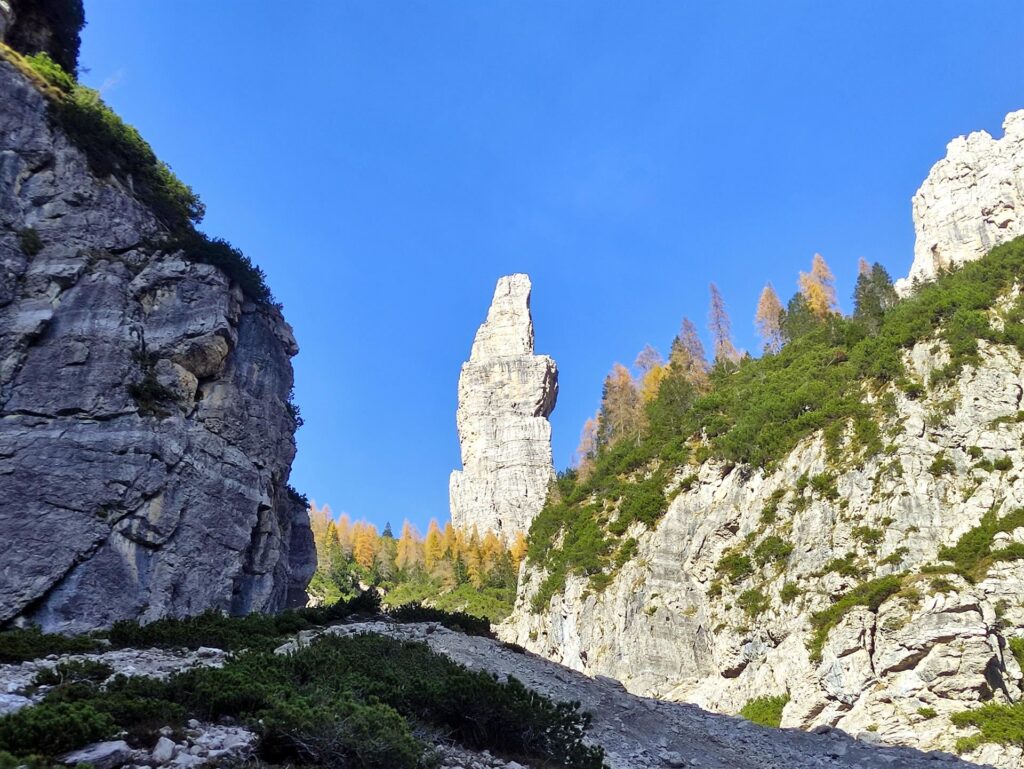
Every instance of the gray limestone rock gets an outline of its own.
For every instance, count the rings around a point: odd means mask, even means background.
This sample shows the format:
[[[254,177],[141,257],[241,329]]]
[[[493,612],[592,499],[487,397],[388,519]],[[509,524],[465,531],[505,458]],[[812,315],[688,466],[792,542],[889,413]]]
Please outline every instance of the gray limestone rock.
[[[295,342],[278,308],[250,301],[219,269],[146,246],[164,232],[152,213],[115,180],[94,177],[82,152],[47,118],[46,99],[13,67],[0,61],[0,538],[0,622],[31,621],[51,630],[82,632],[123,619],[149,620],[215,609],[236,613],[300,604],[316,561],[304,506],[288,494],[287,482],[294,451],[294,422],[288,407]],[[18,232],[32,227],[43,244],[38,254],[22,253]]]
[[[984,130],[955,138],[948,144],[946,157],[934,165],[926,180],[913,198],[913,213],[916,235],[914,260],[908,277],[897,282],[897,290],[904,294],[911,290],[914,283],[932,280],[941,271],[981,257],[995,246],[1024,234],[1024,110],[1008,113],[1003,125],[1004,137],[996,140]]]
[[[463,469],[452,473],[450,481],[450,506],[453,525],[466,530],[476,526],[481,534],[490,530],[509,542],[520,532],[526,532],[544,503],[553,474],[550,424],[547,419],[554,408],[557,396],[557,368],[550,356],[534,355],[534,337],[530,306],[531,283],[527,275],[517,274],[500,278],[485,323],[478,329],[469,360],[463,365],[459,381],[458,423]]]

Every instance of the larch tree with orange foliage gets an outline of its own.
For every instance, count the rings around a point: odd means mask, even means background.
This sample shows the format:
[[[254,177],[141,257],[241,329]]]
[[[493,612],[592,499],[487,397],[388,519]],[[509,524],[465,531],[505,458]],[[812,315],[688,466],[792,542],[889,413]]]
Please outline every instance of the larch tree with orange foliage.
[[[444,553],[444,544],[442,532],[436,519],[431,519],[428,528],[423,547],[424,555],[424,565],[428,573],[432,573],[442,558]]]
[[[622,364],[616,363],[605,381],[602,397],[599,422],[599,442],[603,445],[611,445],[621,439],[639,440],[643,426],[643,417],[640,398],[630,372]]]
[[[755,317],[755,325],[764,343],[764,351],[773,354],[779,352],[783,344],[782,320],[784,310],[780,300],[772,285],[768,282],[763,289],[760,296]]]
[[[682,373],[685,379],[699,391],[704,392],[709,384],[706,353],[695,324],[688,318],[684,316],[679,333],[673,341],[670,354],[669,365],[675,370]]]
[[[407,519],[403,524],[402,531],[397,545],[396,556],[396,565],[398,569],[408,571],[420,566],[423,562],[419,536],[412,524]]]
[[[809,309],[814,316],[820,320],[838,312],[838,304],[834,282],[834,277],[823,257],[815,252],[812,262],[811,272],[807,273],[801,272],[798,281],[800,290],[803,295]]]

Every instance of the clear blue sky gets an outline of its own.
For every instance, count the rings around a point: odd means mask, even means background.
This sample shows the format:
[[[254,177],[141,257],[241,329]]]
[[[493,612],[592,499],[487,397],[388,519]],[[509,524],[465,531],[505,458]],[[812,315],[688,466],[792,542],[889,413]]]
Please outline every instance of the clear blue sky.
[[[859,256],[882,262],[896,278],[906,273],[912,254],[911,196],[953,136],[981,128],[999,134],[1004,113],[1024,106],[1024,2],[911,2],[649,2],[580,0],[273,2],[266,0],[86,0],[83,75],[203,198],[209,211],[203,229],[232,241],[264,267],[303,348],[295,361],[297,398],[305,418],[291,480],[319,502],[378,523],[448,517],[447,475],[460,464],[454,417],[458,375],[499,275],[522,270],[533,276],[537,348],[558,360],[560,399],[552,419],[556,466],[567,465],[583,422],[598,404],[602,379],[615,360],[630,363],[646,342],[665,351],[684,314],[705,326],[708,281],[717,281],[731,313],[737,344],[755,350],[752,315],[762,284],[771,280],[786,300],[817,250],[836,272],[846,310]]]

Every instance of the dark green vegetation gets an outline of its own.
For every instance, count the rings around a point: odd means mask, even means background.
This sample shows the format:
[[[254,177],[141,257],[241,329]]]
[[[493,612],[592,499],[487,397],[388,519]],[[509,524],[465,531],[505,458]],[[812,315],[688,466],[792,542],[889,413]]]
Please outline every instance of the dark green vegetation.
[[[227,716],[249,725],[261,735],[260,758],[272,763],[298,763],[314,766],[412,769],[430,764],[429,752],[413,733],[423,725],[469,747],[537,761],[538,766],[598,769],[604,764],[601,748],[584,746],[583,737],[590,720],[575,703],[555,703],[528,690],[513,678],[502,684],[486,673],[469,671],[419,643],[406,643],[371,634],[346,637],[324,636],[286,656],[271,653],[283,636],[316,620],[336,619],[358,608],[373,608],[372,598],[333,609],[290,613],[283,617],[218,618],[210,614],[187,620],[166,620],[143,627],[120,623],[111,633],[112,643],[195,647],[212,644],[240,651],[221,668],[196,668],[162,681],[146,678],[109,677],[110,669],[96,663],[68,663],[40,676],[38,683],[53,686],[41,703],[0,719],[0,750],[18,756],[51,756],[125,731],[135,745],[153,745],[162,726],[181,727],[189,717],[212,722]],[[407,609],[401,619],[450,621],[437,610]],[[466,617],[455,617],[454,623],[472,624]]]
[[[36,230],[32,228],[25,228],[18,232],[19,245],[23,253],[29,256],[35,256],[43,249],[44,245],[40,236]]]
[[[759,725],[776,728],[780,726],[784,707],[791,699],[787,693],[786,695],[760,697],[749,700],[739,712],[740,716]]]
[[[82,0],[12,0],[10,4],[14,12],[15,21],[6,34],[7,43],[16,50],[26,54],[40,53],[39,45],[42,41],[46,46],[46,51],[65,71],[76,73],[80,46],[80,33],[85,24],[85,20]],[[48,37],[37,34],[37,29],[47,29],[51,33]]]
[[[183,251],[186,259],[216,266],[241,287],[247,296],[258,302],[269,303],[273,301],[262,270],[240,251],[222,239],[210,238],[193,227],[202,220],[205,208],[197,194],[177,177],[166,164],[159,160],[151,147],[134,128],[126,123],[104,103],[98,92],[79,84],[64,66],[43,51],[25,58],[0,44],[0,56],[21,69],[48,97],[51,117],[86,156],[91,170],[99,178],[116,178],[129,187],[140,201],[149,208],[171,235],[166,240],[153,244],[156,249],[166,251]],[[22,234],[22,248],[27,252],[25,238]]]
[[[956,745],[957,752],[967,752],[976,748],[985,743],[992,743],[1024,747],[1024,701],[1010,704],[990,703],[970,711],[954,714],[951,718],[954,725],[962,727],[973,726],[978,728],[978,734],[958,739]]]
[[[865,606],[875,613],[885,600],[902,590],[902,576],[891,575],[863,583],[852,589],[827,608],[813,614],[811,620],[814,633],[808,643],[811,659],[820,662],[822,649],[830,631],[838,624],[847,613],[856,607]]]
[[[1024,272],[1024,239],[1017,239],[921,288],[910,298],[895,302],[887,277],[873,269],[858,284],[858,309],[852,318],[832,315],[821,321],[792,301],[782,323],[787,342],[778,353],[715,365],[703,390],[694,386],[683,370],[670,367],[654,399],[646,405],[644,425],[639,438],[599,446],[587,473],[563,472],[530,531],[528,557],[548,573],[532,604],[537,611],[563,588],[567,574],[589,576],[595,589],[607,583],[621,562],[617,555],[629,522],[655,523],[666,510],[665,483],[689,462],[715,458],[725,463],[725,472],[738,465],[771,468],[803,439],[822,430],[831,448],[854,461],[883,451],[880,425],[891,403],[891,386],[911,395],[953,380],[964,365],[977,363],[979,339],[1024,348],[1024,299],[1018,298],[1003,314],[1002,330],[990,323],[989,312]],[[951,360],[926,383],[915,382],[904,369],[901,355],[919,341],[937,338],[947,342]],[[731,581],[741,580],[749,558],[741,553],[718,568]],[[807,483],[813,491],[834,499],[835,489],[822,479]],[[777,505],[764,510],[765,524],[773,523]],[[931,470],[939,475],[951,469],[941,462]]]
[[[37,627],[0,632],[0,663],[13,663],[45,657],[52,654],[72,654],[94,652],[102,648],[100,642],[92,638],[82,636],[71,637],[54,634],[44,634]]]
[[[1003,548],[993,549],[994,538],[997,533],[1010,532],[1019,527],[1024,526],[1024,508],[1019,508],[1001,518],[993,511],[988,512],[976,527],[963,534],[954,546],[940,549],[939,559],[952,563],[956,573],[972,583],[984,578],[989,568],[994,562],[1024,559],[1024,547],[1018,543],[1012,543]]]

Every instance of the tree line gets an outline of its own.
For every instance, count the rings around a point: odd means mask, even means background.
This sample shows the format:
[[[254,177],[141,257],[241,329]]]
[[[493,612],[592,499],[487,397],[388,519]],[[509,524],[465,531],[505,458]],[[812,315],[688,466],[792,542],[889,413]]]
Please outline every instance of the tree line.
[[[684,316],[679,331],[672,342],[667,362],[657,349],[648,344],[639,352],[632,369],[616,362],[604,382],[600,406],[596,414],[585,422],[573,463],[583,479],[592,471],[595,459],[600,451],[624,440],[639,442],[651,425],[652,410],[677,407],[711,391],[712,375],[735,369],[749,354],[738,349],[732,339],[732,323],[720,290],[711,282],[707,330],[711,337],[712,350],[709,358],[694,321]],[[834,276],[824,258],[815,253],[809,271],[799,273],[798,290],[785,306],[771,283],[764,285],[753,317],[764,355],[776,355],[789,343],[802,337],[841,315],[836,293]],[[882,265],[860,259],[854,296],[853,319],[863,325],[868,334],[877,332],[885,313],[899,301],[891,278]]]
[[[442,528],[436,519],[431,520],[426,534],[422,535],[408,520],[404,522],[399,536],[395,538],[389,522],[380,533],[376,526],[364,520],[353,521],[346,513],[336,519],[328,505],[320,507],[311,501],[309,512],[317,553],[318,567],[308,589],[312,598],[319,603],[330,603],[350,597],[369,585],[384,592],[385,599],[398,597],[428,601],[442,594],[460,590],[466,599],[472,591],[495,590],[514,593],[518,567],[527,550],[525,534],[520,533],[509,548],[492,530],[481,535],[475,526],[468,531],[457,529],[449,522]]]

